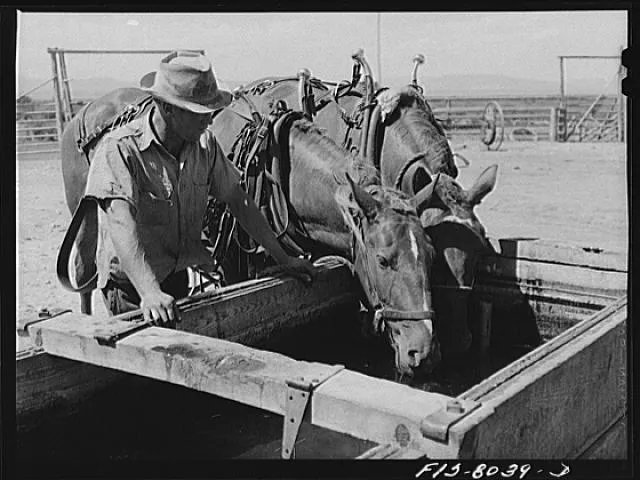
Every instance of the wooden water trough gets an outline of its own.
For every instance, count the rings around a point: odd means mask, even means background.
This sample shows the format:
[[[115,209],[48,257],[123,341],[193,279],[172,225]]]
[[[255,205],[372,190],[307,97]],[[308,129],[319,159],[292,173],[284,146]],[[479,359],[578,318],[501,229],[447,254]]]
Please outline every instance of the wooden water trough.
[[[114,318],[67,313],[26,326],[22,334],[28,336],[33,347],[17,353],[17,420],[19,433],[32,431],[42,418],[73,418],[75,408],[107,393],[116,396],[123,377],[142,376],[177,385],[249,406],[251,411],[279,417],[283,426],[274,457],[290,458],[296,448],[297,457],[334,458],[342,455],[359,458],[520,459],[627,458],[626,321],[627,260],[624,254],[528,239],[504,239],[493,242],[497,253],[483,260],[472,298],[475,305],[491,304],[490,350],[522,350],[515,360],[464,391],[452,395],[426,391],[364,374],[335,362],[295,359],[273,346],[301,342],[299,333],[308,328],[333,331],[357,313],[356,286],[348,268],[335,260],[324,263],[312,288],[288,278],[271,278],[251,281],[191,298],[183,307],[177,330],[154,327],[132,329],[133,323]],[[252,457],[249,447],[233,458]],[[470,315],[472,324],[481,315]],[[322,441],[323,431],[331,440]]]

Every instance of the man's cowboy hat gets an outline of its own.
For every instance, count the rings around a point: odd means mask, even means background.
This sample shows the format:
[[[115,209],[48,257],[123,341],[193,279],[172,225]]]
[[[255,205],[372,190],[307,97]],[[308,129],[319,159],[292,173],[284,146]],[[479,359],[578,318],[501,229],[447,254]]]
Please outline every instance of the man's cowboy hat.
[[[219,88],[210,63],[206,57],[198,53],[185,51],[175,51],[161,60],[158,71],[146,74],[140,81],[141,88],[162,100],[168,103],[195,113],[210,113],[229,105],[232,100],[232,94],[228,91]]]

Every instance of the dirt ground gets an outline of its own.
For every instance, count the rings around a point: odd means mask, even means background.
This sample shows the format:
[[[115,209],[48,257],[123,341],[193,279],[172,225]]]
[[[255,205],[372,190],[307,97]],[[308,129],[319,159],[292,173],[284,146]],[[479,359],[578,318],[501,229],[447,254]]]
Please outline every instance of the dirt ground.
[[[472,163],[468,168],[461,168],[458,180],[467,189],[484,169],[493,164],[499,164],[497,187],[475,210],[492,238],[531,237],[565,242],[585,247],[597,247],[609,251],[627,252],[628,234],[627,173],[625,144],[559,144],[542,142],[536,143],[505,143],[498,152],[490,152],[477,140],[454,140],[452,146]],[[36,318],[40,308],[69,308],[79,312],[79,295],[65,291],[56,280],[55,267],[57,252],[71,216],[65,204],[59,160],[55,154],[38,156],[24,155],[17,160],[17,295],[17,321],[22,322]],[[101,301],[94,295],[96,311],[105,311]]]

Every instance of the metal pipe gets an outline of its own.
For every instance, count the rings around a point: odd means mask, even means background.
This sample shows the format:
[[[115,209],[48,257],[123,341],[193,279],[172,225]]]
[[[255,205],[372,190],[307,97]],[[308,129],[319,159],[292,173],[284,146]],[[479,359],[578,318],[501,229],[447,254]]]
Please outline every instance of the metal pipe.
[[[382,82],[382,77],[381,54],[381,14],[379,11],[377,14],[377,72],[380,84]]]
[[[560,57],[560,107],[564,109],[566,105],[565,90],[565,68],[564,57]]]
[[[621,61],[618,67],[617,82],[617,95],[618,99],[617,118],[617,140],[621,142],[626,140],[626,129],[625,102],[626,104],[622,90],[622,81],[624,77],[624,67]],[[623,46],[620,46],[620,59],[622,59]]]
[[[67,74],[66,63],[63,50],[59,52],[60,71],[62,82],[61,88],[63,93],[64,103],[64,118],[65,124],[71,121],[73,114],[70,88],[68,76]]]
[[[56,110],[56,114],[58,133],[58,139],[61,140],[63,131],[62,109],[60,93],[59,80],[57,64],[57,49],[48,49],[51,56],[52,68],[54,87],[54,91]]]
[[[619,56],[595,55],[578,55],[574,56],[568,55],[561,55],[563,56],[559,56],[559,58],[564,59],[617,59],[621,57]]]
[[[24,97],[36,90],[42,87],[53,80],[53,78],[50,78],[48,79],[37,86],[18,96],[17,99],[18,100],[19,100]]]
[[[70,50],[54,48],[48,48],[47,50],[50,54],[54,51],[58,51],[70,54],[168,54],[173,52],[175,50]],[[201,49],[180,49],[184,51],[195,52],[205,55],[205,50]]]

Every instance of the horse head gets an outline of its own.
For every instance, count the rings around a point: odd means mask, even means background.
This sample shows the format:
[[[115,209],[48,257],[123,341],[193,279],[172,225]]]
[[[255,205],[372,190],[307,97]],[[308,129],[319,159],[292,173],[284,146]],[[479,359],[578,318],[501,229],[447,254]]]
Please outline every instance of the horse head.
[[[437,253],[433,268],[434,291],[438,300],[436,308],[440,322],[437,326],[444,353],[461,353],[467,350],[471,343],[471,335],[467,323],[468,300],[475,280],[477,262],[481,256],[492,251],[491,245],[487,240],[484,227],[473,210],[495,187],[497,176],[497,165],[493,165],[484,170],[468,190],[463,189],[454,179],[444,173],[436,175],[430,185],[432,193],[425,197],[419,192],[416,196],[422,225],[432,241]]]
[[[421,176],[420,165],[432,173],[443,172],[455,178],[458,172],[450,146],[445,133],[422,94],[414,86],[410,85],[400,89],[389,89],[381,91],[377,96],[377,105],[373,115],[377,123],[377,129],[383,132],[376,135],[376,141],[374,158],[379,164],[383,184],[394,186],[406,192],[419,190],[429,182]]]
[[[397,190],[374,184],[366,186],[358,185],[347,175],[348,183],[337,189],[335,197],[345,221],[353,234],[353,264],[370,308],[374,310],[373,327],[375,332],[385,335],[394,351],[396,371],[409,377],[418,376],[429,373],[440,362],[440,351],[433,324],[434,319],[429,276],[436,252],[425,235],[414,205],[409,198]]]

